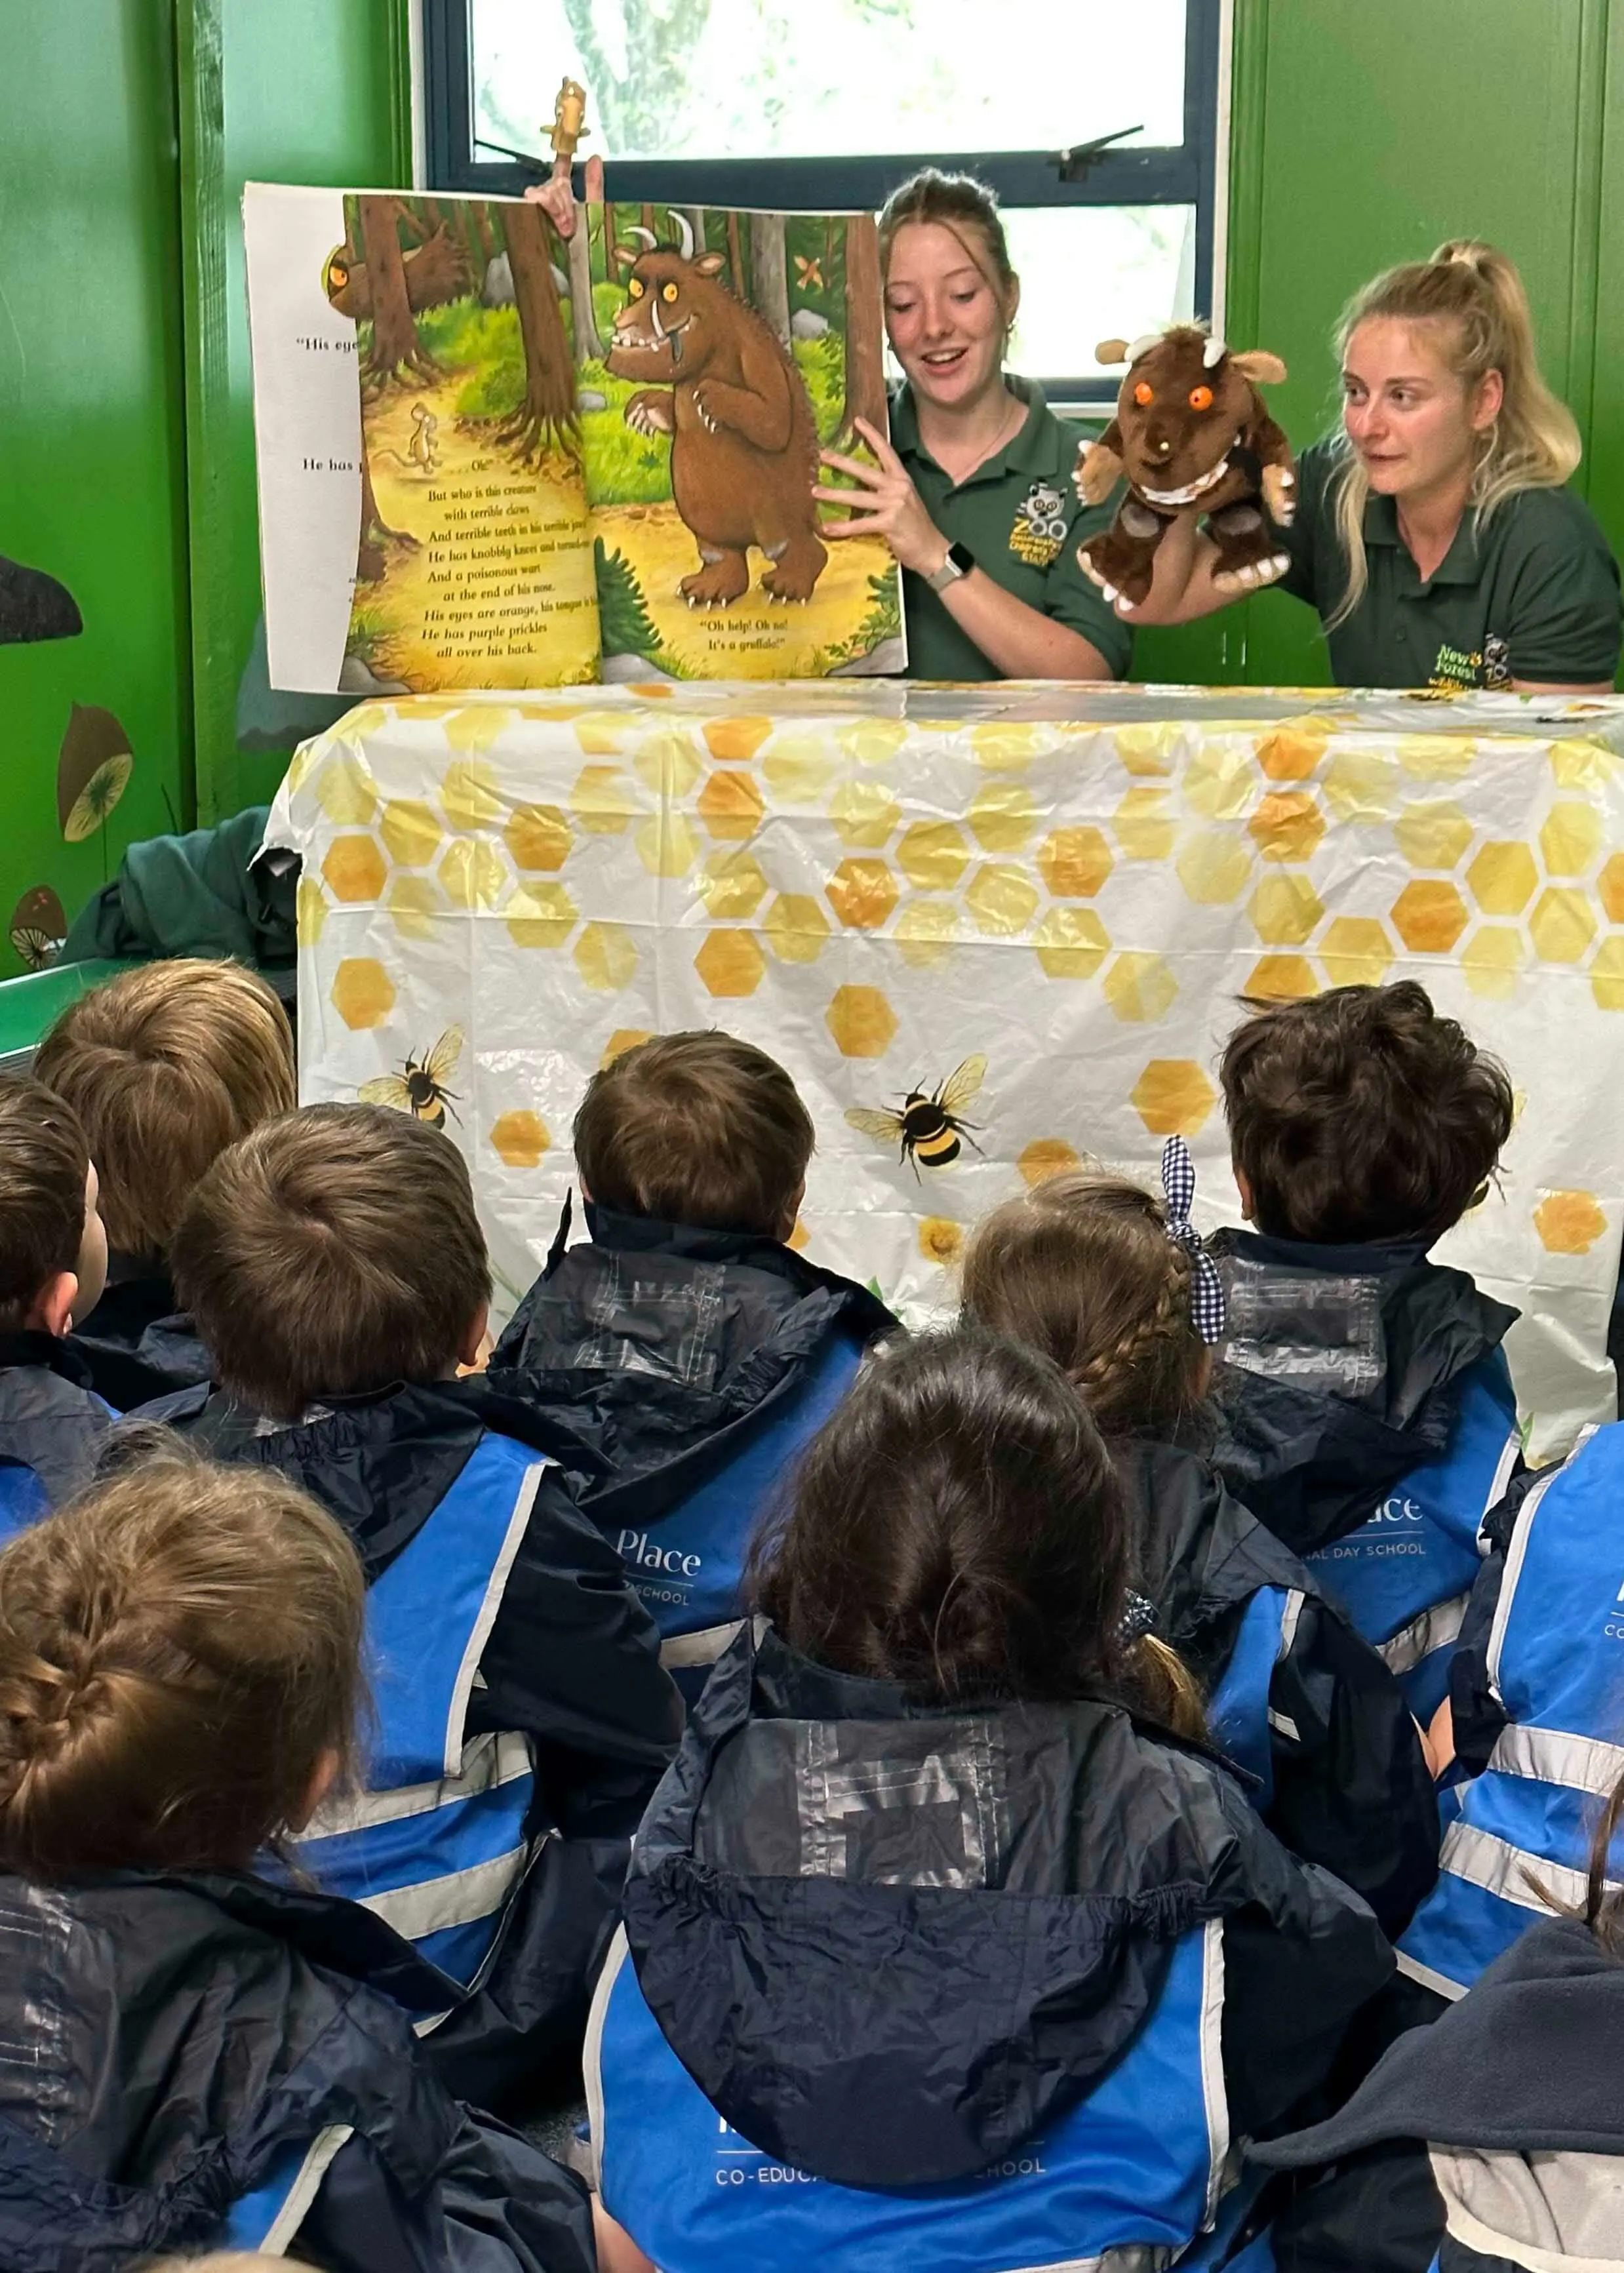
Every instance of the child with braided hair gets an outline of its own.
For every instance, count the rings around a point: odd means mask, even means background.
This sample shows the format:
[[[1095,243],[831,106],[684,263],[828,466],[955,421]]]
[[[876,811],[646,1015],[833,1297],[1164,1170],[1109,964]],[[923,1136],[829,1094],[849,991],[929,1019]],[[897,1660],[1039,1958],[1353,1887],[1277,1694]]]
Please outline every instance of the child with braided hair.
[[[117,2273],[164,2250],[262,2249],[338,2273],[406,2264],[423,2273],[583,2273],[592,2262],[583,2190],[545,2156],[450,2098],[418,2045],[413,2022],[444,2007],[447,1984],[380,1918],[363,1907],[253,1874],[255,1857],[300,1829],[329,1791],[347,1782],[362,1684],[365,1585],[357,1554],[337,1523],[274,1471],[225,1471],[171,1448],[132,1463],[0,1550],[0,2262],[14,2273]]]
[[[1326,1865],[1364,1896],[1390,1934],[1401,1930],[1436,1877],[1438,1812],[1419,1736],[1395,1679],[1303,1564],[1231,1497],[1199,1448],[1223,1313],[1216,1272],[1187,1219],[1194,1177],[1182,1138],[1170,1139],[1164,1164],[1167,1204],[1124,1177],[1086,1169],[1054,1177],[989,1214],[973,1234],[963,1271],[965,1317],[1043,1353],[1070,1378],[1109,1445],[1132,1510],[1137,1586],[1154,1605],[1158,1630],[1205,1685],[1213,1740],[1259,1779],[1256,1802],[1275,1835],[1302,1858]]]

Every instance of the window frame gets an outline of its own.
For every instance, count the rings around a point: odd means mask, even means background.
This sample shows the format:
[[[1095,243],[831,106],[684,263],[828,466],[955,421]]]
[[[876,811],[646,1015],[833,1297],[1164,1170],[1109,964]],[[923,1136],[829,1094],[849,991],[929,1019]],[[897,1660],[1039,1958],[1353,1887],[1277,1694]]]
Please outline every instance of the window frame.
[[[820,158],[605,161],[605,195],[616,203],[751,207],[786,213],[877,209],[892,187],[921,162],[974,173],[993,186],[1004,206],[1013,207],[1185,206],[1196,209],[1193,308],[1197,320],[1211,321],[1222,292],[1216,267],[1221,243],[1222,130],[1228,109],[1222,85],[1227,0],[1187,0],[1183,145],[1108,147],[1093,161],[1081,182],[1061,181],[1055,153],[1030,151],[924,153]],[[425,165],[430,192],[515,197],[549,171],[546,161],[478,156],[474,131],[470,0],[421,0]],[[1097,372],[1064,375],[1034,374],[1052,402],[1094,409],[1116,401],[1119,379]]]

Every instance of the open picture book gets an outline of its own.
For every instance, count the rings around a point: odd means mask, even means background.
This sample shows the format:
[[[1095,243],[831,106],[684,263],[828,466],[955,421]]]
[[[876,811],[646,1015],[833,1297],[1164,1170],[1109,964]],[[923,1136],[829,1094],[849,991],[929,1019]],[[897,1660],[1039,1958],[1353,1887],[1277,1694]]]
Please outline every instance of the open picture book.
[[[567,242],[536,202],[248,184],[244,198],[267,637],[271,685],[289,690],[364,695],[660,679],[807,678],[899,671],[906,664],[899,571],[879,537],[822,538],[820,448],[863,451],[856,418],[886,431],[878,250],[870,214],[793,214],[604,203],[583,207]]]

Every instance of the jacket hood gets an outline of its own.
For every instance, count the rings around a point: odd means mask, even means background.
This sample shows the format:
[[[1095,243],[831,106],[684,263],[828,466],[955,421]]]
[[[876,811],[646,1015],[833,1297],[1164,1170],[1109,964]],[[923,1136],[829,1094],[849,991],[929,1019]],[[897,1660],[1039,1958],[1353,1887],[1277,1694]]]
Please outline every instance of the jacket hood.
[[[89,1369],[68,1343],[40,1332],[24,1331],[0,1336],[0,1461],[19,1464],[37,1474],[52,1504],[68,1498],[91,1481],[98,1447],[114,1416],[91,1390]]]
[[[125,1411],[173,1391],[210,1380],[213,1362],[188,1314],[181,1309],[165,1265],[157,1259],[114,1253],[109,1257],[108,1282],[95,1309],[69,1338],[71,1344],[88,1363],[94,1387],[119,1411]]]
[[[1223,1772],[1201,1752],[1139,1728],[1121,1707],[1097,1698],[1064,1706],[921,1710],[888,1684],[831,1675],[747,1624],[719,1664],[637,1839],[626,1899],[627,1935],[643,1992],[674,2052],[728,2122],[772,2157],[846,2186],[886,2187],[951,2180],[987,2167],[1082,2097],[1124,2050],[1154,2001],[1178,1937],[1251,1903],[1283,1915],[1296,1895],[1291,1866]]]
[[[592,1242],[557,1251],[503,1333],[485,1378],[486,1395],[504,1397],[582,1438],[613,1480],[588,1485],[582,1497],[599,1523],[655,1520],[724,1465],[768,1409],[793,1392],[809,1363],[836,1333],[865,1344],[899,1330],[897,1319],[868,1288],[808,1263],[786,1246],[753,1235],[660,1223],[588,1206]]]
[[[1219,1427],[1212,1458],[1223,1477],[1257,1517],[1305,1554],[1358,1527],[1388,1489],[1416,1467],[1441,1454],[1449,1442],[1464,1373],[1500,1342],[1519,1313],[1481,1292],[1467,1274],[1432,1263],[1409,1248],[1324,1249],[1227,1230],[1212,1242],[1225,1281],[1229,1319],[1215,1401]]]
[[[1549,1919],[1532,1926],[1431,2025],[1411,2030],[1393,2045],[1344,2107],[1331,2119],[1254,2149],[1258,2161],[1285,2168],[1317,2164],[1387,2141],[1410,2140],[1452,2149],[1521,2154],[1571,2152],[1624,2156],[1624,2112],[1618,2091],[1619,2044],[1624,2041],[1624,1962],[1607,1954],[1579,1920]]]
[[[380,1988],[402,1990],[430,2008],[443,2008],[449,1984],[378,1920],[352,1905],[281,1890],[247,1877],[113,1875],[66,1888],[0,1878],[0,1915],[8,1957],[0,1986],[0,2260],[11,2273],[111,2273],[152,2251],[209,2240],[231,2202],[259,2182],[282,2145],[309,2141],[335,2119],[364,2129],[409,2193],[427,2185],[447,2147],[456,2112],[414,2055],[410,2020]]]

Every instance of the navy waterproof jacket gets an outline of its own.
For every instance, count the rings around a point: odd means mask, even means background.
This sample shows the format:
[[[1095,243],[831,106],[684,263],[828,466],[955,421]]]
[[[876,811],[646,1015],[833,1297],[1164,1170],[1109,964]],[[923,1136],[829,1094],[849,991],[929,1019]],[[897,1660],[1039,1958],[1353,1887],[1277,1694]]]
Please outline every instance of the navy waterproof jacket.
[[[166,1268],[161,1262],[116,1254],[110,1255],[107,1285],[94,1311],[67,1339],[88,1369],[92,1385],[117,1412],[128,1412],[166,1395],[210,1381],[213,1362],[188,1314],[181,1310]]]
[[[614,1554],[572,1502],[557,1467],[541,1474],[481,1648],[462,1724],[468,1738],[525,1739],[534,1758],[534,1795],[527,1829],[535,1854],[508,1905],[498,1944],[472,1994],[425,2040],[453,2089],[482,2104],[499,2104],[543,2057],[579,2039],[592,1977],[614,1923],[633,1831],[681,1731],[681,1702],[658,1661],[657,1638]],[[341,1522],[355,1543],[372,1587],[404,1556],[494,1435],[509,1441],[525,1419],[504,1408],[501,1430],[487,1427],[493,1403],[479,1377],[338,1402],[302,1424],[263,1433],[231,1400],[199,1392],[194,1411],[166,1414],[199,1451],[231,1463],[274,1467],[311,1494]],[[544,1430],[524,1440],[539,1454],[554,1448]],[[425,1665],[438,1640],[430,1618],[423,1632]]]
[[[116,1415],[94,1391],[88,1369],[69,1343],[34,1330],[0,1334],[0,1539],[78,1493],[92,1481],[101,1445]]]
[[[365,1909],[242,1876],[116,1874],[63,1887],[0,1879],[0,2262],[9,2273],[125,2273],[168,2253],[257,2246],[278,2224],[273,2246],[327,2273],[589,2273],[593,2262],[587,2202],[577,2182],[534,2147],[452,2100],[415,2039],[408,2011],[435,1995],[411,1949]]]

